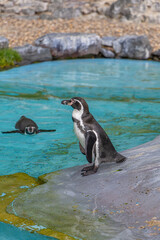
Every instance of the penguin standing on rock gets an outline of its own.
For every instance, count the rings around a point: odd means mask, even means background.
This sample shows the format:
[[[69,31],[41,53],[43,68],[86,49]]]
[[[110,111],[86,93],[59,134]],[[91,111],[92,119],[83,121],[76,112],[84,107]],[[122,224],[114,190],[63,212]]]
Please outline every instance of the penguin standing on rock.
[[[123,162],[126,158],[122,155],[116,151],[108,136],[89,111],[88,105],[84,99],[79,97],[75,97],[68,100],[63,100],[61,103],[64,105],[68,105],[73,107],[72,119],[74,124],[74,130],[76,135],[79,140],[79,144],[80,150],[83,154],[85,154],[88,161],[90,164],[94,159],[94,162],[92,166],[84,167],[81,171],[82,176],[85,176],[96,173],[98,169],[100,164],[103,162],[117,162],[115,163]]]
[[[1,132],[4,134],[13,133],[19,133],[27,135],[32,135],[37,134],[41,132],[52,132],[56,131],[55,129],[51,130],[47,130],[39,129],[38,128],[37,124],[32,120],[28,118],[24,117],[26,116],[21,116],[21,118],[19,119],[15,125],[15,128],[18,130],[9,131],[5,132]]]

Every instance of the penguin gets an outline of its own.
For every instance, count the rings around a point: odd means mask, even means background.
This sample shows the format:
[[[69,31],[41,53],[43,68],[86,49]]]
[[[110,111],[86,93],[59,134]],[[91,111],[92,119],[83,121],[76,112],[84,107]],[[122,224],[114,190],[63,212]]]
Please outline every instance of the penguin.
[[[117,162],[115,163],[123,162],[126,158],[126,157],[117,152],[108,136],[104,130],[95,119],[91,113],[90,114],[88,105],[84,99],[80,97],[74,97],[69,100],[62,100],[61,104],[70,106],[74,109],[72,113],[72,118],[74,126],[74,131],[79,141],[79,147],[82,154],[86,155],[86,157],[89,163],[94,163],[90,166],[84,167],[81,171],[81,176],[85,176],[96,173],[99,167],[102,162]]]
[[[28,118],[24,117],[26,116],[21,116],[19,120],[16,122],[15,127],[18,130],[9,131],[5,132],[1,132],[4,134],[13,133],[19,133],[27,135],[32,135],[37,134],[41,132],[52,132],[56,131],[55,129],[51,130],[47,130],[39,129],[38,128],[37,124],[32,120]]]

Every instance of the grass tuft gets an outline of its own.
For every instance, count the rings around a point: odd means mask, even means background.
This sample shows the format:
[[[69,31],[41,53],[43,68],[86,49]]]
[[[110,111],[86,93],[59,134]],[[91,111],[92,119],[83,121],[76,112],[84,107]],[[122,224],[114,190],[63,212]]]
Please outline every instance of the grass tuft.
[[[8,69],[9,68],[15,66],[16,61],[17,62],[20,62],[22,59],[18,52],[10,48],[6,48],[4,49],[0,49],[0,70]]]

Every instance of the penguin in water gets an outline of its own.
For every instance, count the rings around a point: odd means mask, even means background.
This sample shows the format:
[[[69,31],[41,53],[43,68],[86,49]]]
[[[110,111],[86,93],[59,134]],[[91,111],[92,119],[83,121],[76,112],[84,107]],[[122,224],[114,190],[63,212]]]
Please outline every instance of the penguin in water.
[[[15,125],[15,128],[18,130],[9,131],[5,132],[1,132],[4,134],[13,133],[19,133],[29,135],[37,134],[41,132],[52,132],[56,131],[55,129],[51,130],[47,130],[39,129],[38,128],[37,124],[32,120],[31,119],[24,117],[26,116],[21,116],[21,117],[17,122]]]
[[[88,105],[84,99],[79,97],[75,97],[68,100],[63,100],[61,103],[64,105],[68,105],[72,107],[73,107],[72,119],[74,124],[74,130],[76,135],[79,140],[79,145],[81,153],[85,155],[89,163],[92,163],[93,159],[95,161],[94,162],[92,166],[88,166],[83,168],[81,171],[81,176],[85,176],[96,173],[98,169],[100,164],[103,162],[115,162],[117,163],[122,162],[127,158],[116,151],[111,141],[106,133],[103,129],[94,118],[90,112],[89,113],[89,109]]]

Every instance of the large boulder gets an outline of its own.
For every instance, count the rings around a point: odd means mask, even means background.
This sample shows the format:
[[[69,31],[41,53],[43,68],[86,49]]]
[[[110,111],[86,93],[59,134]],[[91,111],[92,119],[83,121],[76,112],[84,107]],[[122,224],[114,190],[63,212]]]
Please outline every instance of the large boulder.
[[[53,57],[57,59],[58,58],[74,58],[92,55],[96,55],[100,52],[101,44],[101,40],[99,36],[95,34],[75,33],[51,33],[43,36],[39,38],[35,41],[35,45],[38,46],[50,49]]]
[[[62,232],[79,239],[96,240],[112,239],[113,240],[136,240],[141,239],[156,240],[160,240],[160,233],[159,229],[160,225],[160,136],[154,140],[121,153],[128,158],[122,164],[110,163],[101,165],[97,173],[86,177],[81,177],[81,170],[83,166],[79,166],[44,175],[38,178],[43,184],[32,189],[22,194],[10,204],[6,211],[20,217],[32,220],[39,225]]]
[[[20,54],[21,58],[22,56],[22,61],[19,63],[17,64],[23,65],[30,64],[36,62],[41,62],[48,61],[52,60],[52,57],[49,49],[35,46],[29,44],[22,46],[13,48]]]
[[[9,43],[8,39],[2,36],[0,36],[0,49],[4,48],[8,48],[9,44]]]
[[[125,58],[138,59],[146,59],[150,58],[151,54],[152,48],[147,37],[148,36],[127,35],[129,36],[124,36],[119,38],[114,41],[113,42],[113,48],[117,56]]]

